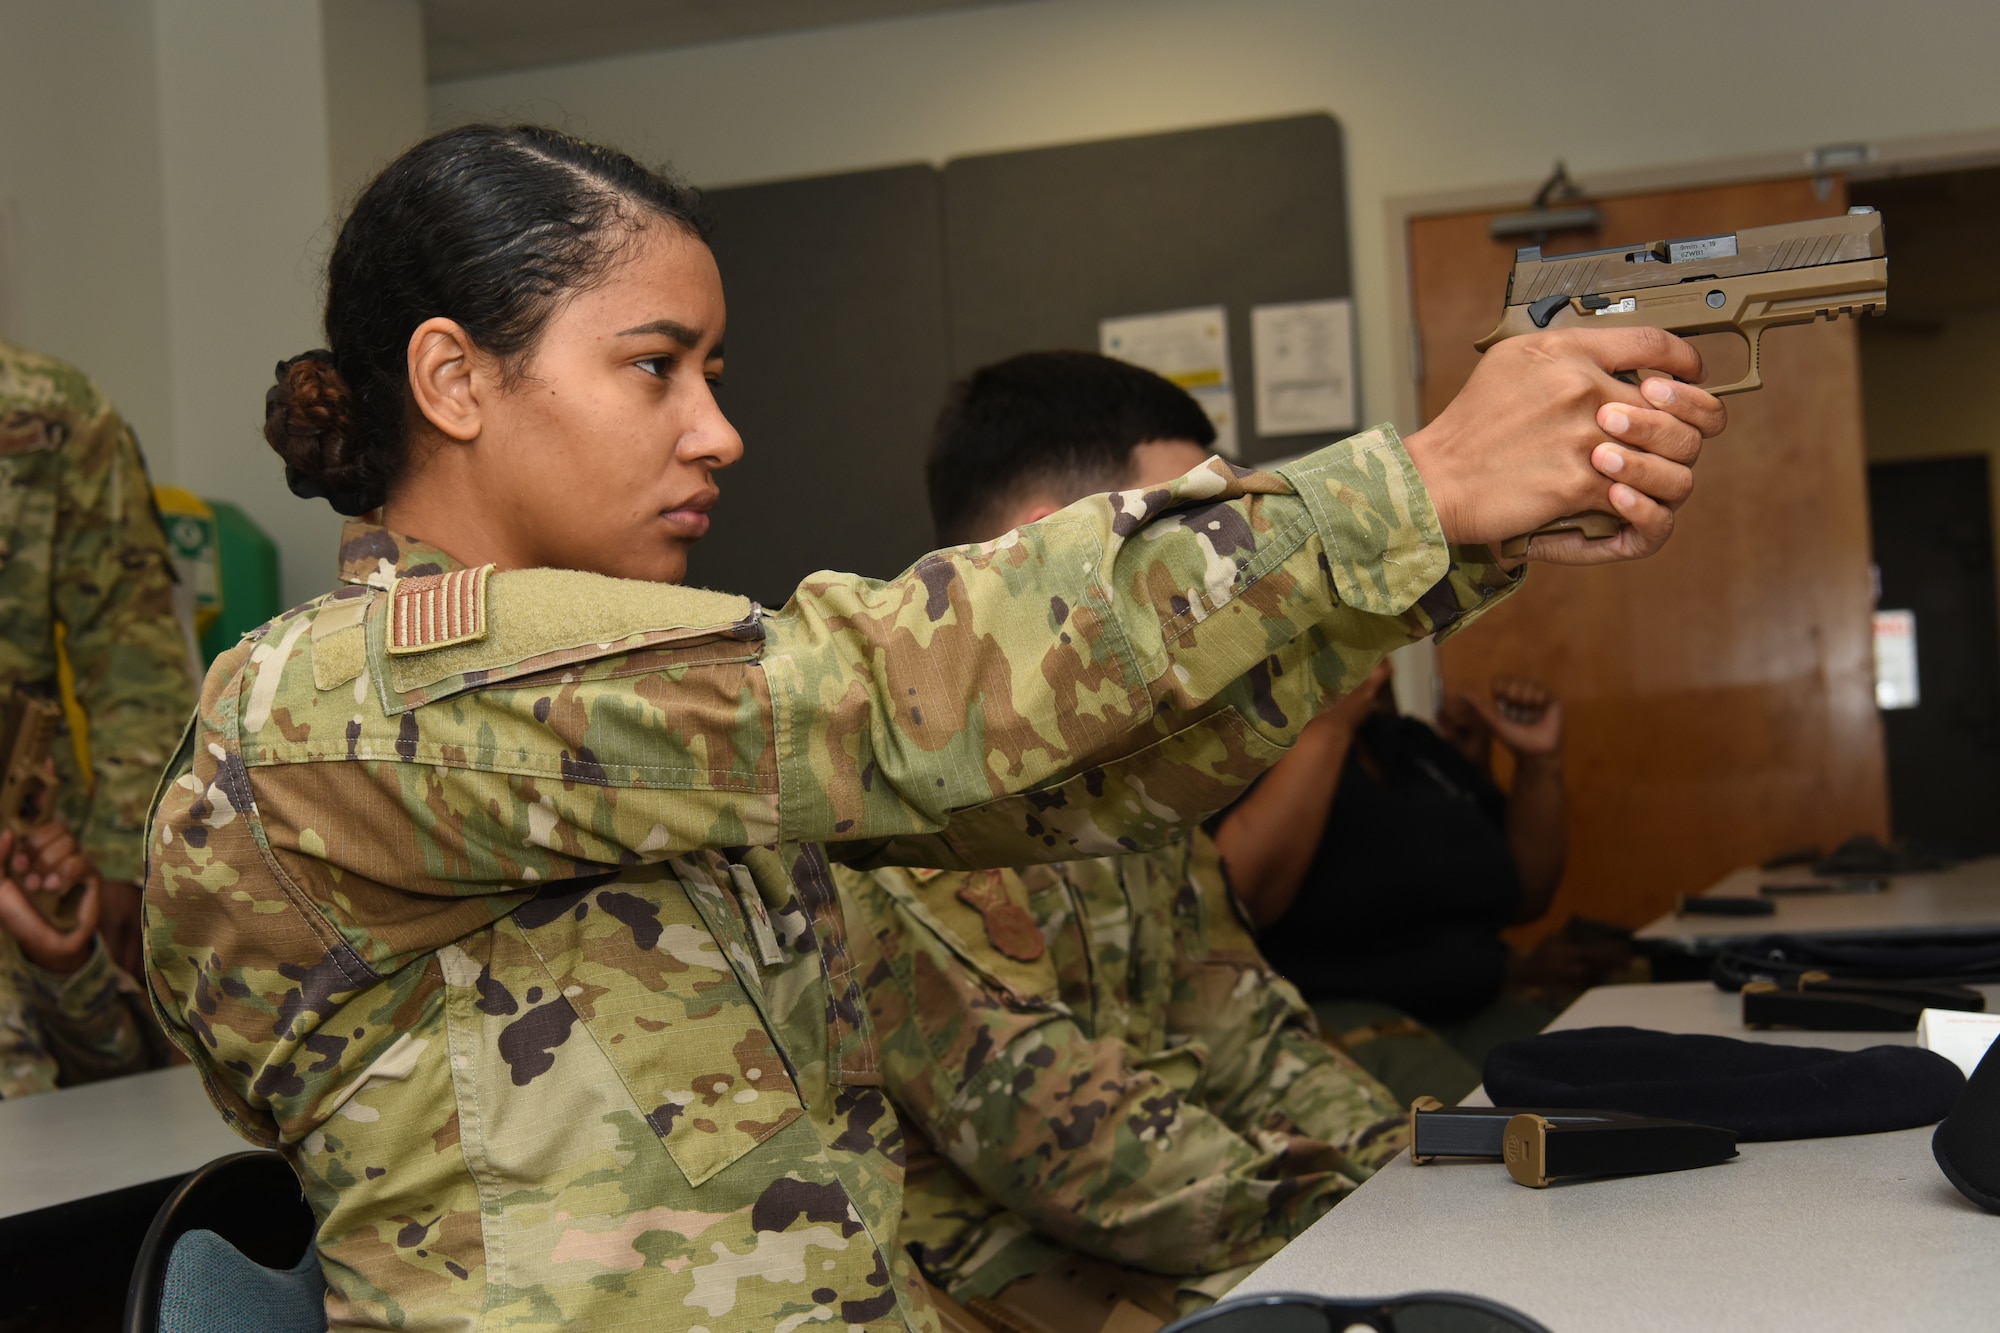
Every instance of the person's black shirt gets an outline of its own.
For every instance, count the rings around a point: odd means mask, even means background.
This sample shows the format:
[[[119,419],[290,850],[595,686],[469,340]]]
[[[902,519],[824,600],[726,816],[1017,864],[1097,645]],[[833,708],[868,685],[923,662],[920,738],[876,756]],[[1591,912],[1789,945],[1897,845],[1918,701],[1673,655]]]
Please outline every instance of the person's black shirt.
[[[1506,797],[1486,773],[1420,721],[1377,712],[1363,722],[1350,749],[1321,842],[1291,910],[1261,933],[1259,942],[1270,961],[1312,1001],[1352,999],[1383,1002],[1426,1022],[1447,1023],[1468,1017],[1499,996],[1508,952],[1498,933],[1518,912],[1522,890],[1505,834]]]

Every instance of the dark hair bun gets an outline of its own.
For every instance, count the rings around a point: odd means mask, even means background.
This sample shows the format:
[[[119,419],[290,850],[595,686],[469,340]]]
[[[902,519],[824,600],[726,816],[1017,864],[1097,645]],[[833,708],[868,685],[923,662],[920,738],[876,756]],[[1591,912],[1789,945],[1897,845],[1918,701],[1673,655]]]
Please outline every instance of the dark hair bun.
[[[277,364],[275,385],[267,391],[264,436],[285,461],[287,483],[294,494],[307,499],[324,498],[341,514],[359,516],[381,504],[380,486],[369,477],[365,457],[355,457],[352,396],[327,350],[313,350]]]

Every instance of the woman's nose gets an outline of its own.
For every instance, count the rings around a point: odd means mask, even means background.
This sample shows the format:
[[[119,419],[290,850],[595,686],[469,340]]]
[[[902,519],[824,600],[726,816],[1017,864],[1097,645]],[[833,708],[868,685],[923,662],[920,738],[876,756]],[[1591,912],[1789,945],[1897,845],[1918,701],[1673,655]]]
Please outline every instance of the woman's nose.
[[[741,458],[745,447],[740,435],[717,404],[711,399],[709,407],[687,433],[683,435],[679,452],[685,461],[704,461],[712,468],[727,467]]]

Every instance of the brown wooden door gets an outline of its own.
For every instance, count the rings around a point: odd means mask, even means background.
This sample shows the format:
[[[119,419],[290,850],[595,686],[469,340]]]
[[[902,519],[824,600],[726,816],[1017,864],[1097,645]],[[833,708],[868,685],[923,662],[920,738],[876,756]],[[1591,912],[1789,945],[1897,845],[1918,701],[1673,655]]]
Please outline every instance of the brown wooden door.
[[[1520,593],[1440,651],[1446,688],[1481,688],[1496,673],[1537,674],[1562,693],[1568,713],[1572,834],[1570,866],[1552,912],[1524,935],[1531,940],[1575,914],[1636,927],[1735,868],[1803,843],[1833,844],[1857,832],[1888,834],[1882,734],[1873,702],[1870,565],[1857,339],[1853,321],[1777,330],[1764,341],[1764,390],[1728,399],[1730,428],[1705,448],[1692,498],[1663,554],[1634,564],[1583,570],[1536,566]],[[1459,390],[1477,358],[1471,344],[1497,323],[1515,243],[1488,238],[1489,213],[1417,218],[1410,226],[1412,280],[1423,367],[1422,410],[1428,420]],[[1724,231],[1844,212],[1844,187],[1820,198],[1808,178],[1601,199],[1602,233],[1556,237],[1549,252]],[[1711,361],[1715,383],[1733,379],[1740,352],[1735,362]]]

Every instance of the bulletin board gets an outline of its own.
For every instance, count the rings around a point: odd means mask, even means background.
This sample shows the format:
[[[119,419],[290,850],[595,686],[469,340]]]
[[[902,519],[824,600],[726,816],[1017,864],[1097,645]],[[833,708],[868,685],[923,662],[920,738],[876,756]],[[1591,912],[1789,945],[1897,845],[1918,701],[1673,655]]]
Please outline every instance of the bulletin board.
[[[948,381],[938,172],[926,164],[706,192],[728,309],[721,405],[746,442],[743,461],[716,475],[723,494],[709,534],[692,551],[689,582],[748,595],[775,609],[808,573],[827,568],[891,578],[933,547],[922,475],[923,450]]]
[[[1330,115],[1315,115],[957,159],[945,166],[943,193],[952,371],[955,376],[1010,354],[1037,348],[1099,348],[1100,320],[1222,306],[1242,461],[1261,462],[1307,451],[1366,424],[1355,386],[1351,338],[1346,359],[1351,420],[1341,427],[1276,434],[1258,430],[1253,309],[1352,298],[1342,130]],[[1273,311],[1265,317],[1267,359],[1270,348]]]

